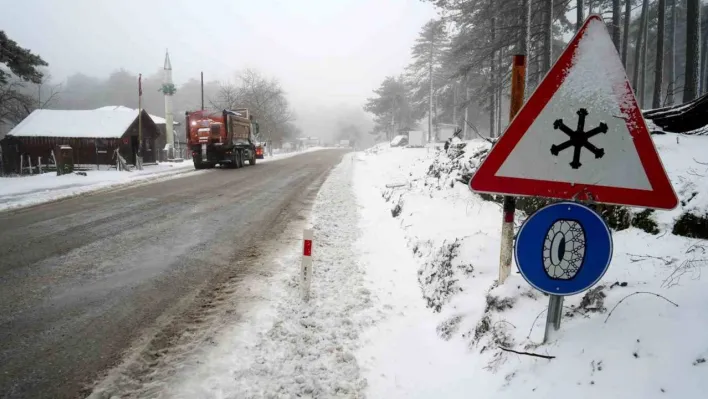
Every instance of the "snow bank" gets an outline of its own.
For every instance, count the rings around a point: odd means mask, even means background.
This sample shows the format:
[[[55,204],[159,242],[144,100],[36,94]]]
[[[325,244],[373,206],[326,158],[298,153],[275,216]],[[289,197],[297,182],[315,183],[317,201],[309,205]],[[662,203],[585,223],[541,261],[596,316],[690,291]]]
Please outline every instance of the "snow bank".
[[[139,183],[153,182],[173,178],[182,177],[186,174],[209,173],[208,170],[195,171],[191,159],[180,163],[161,163],[157,165],[146,165],[142,171],[134,169],[130,172],[118,172],[114,170],[92,171],[86,171],[86,176],[75,174],[57,176],[55,172],[29,176],[0,178],[0,211],[29,206],[84,194],[98,190],[114,188]],[[304,153],[321,150],[323,147],[314,147],[301,152],[278,154],[258,160],[258,164],[284,159]]]
[[[614,233],[614,258],[609,270],[594,290],[566,298],[562,328],[548,344],[542,345],[547,297],[531,288],[515,270],[503,286],[497,287],[501,206],[470,192],[465,184],[490,145],[482,141],[468,141],[462,151],[455,145],[447,154],[430,149],[405,149],[378,147],[358,155],[354,177],[362,213],[362,242],[371,249],[362,254],[367,273],[377,309],[387,320],[365,334],[367,344],[357,353],[370,385],[366,396],[393,398],[466,398],[471,396],[488,398],[551,397],[620,397],[624,398],[699,397],[708,387],[706,372],[708,314],[703,305],[708,301],[708,281],[700,277],[708,262],[708,242],[672,235],[672,227],[683,212],[706,213],[705,192],[698,179],[706,172],[700,149],[706,147],[707,138],[667,136],[655,137],[663,162],[682,201],[680,210],[654,213],[659,232],[655,235],[631,227]],[[551,360],[507,352],[500,348],[556,356]],[[517,227],[526,215],[517,212]]]
[[[158,165],[147,165],[142,171],[120,172],[114,170],[90,171],[85,172],[86,176],[75,174],[57,176],[55,172],[21,177],[12,177],[0,178],[0,211],[9,209],[29,206],[109,188],[142,182],[160,180],[177,177],[187,173],[202,173],[202,171],[196,172],[191,161],[179,163],[162,163]]]

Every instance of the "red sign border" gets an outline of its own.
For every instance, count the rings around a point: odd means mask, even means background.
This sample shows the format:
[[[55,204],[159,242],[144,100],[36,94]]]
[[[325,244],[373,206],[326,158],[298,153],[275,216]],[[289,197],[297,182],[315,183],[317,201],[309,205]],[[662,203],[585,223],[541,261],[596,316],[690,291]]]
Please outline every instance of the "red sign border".
[[[629,101],[620,101],[622,111],[630,117],[626,121],[642,164],[653,190],[646,190],[529,179],[496,176],[496,173],[566,78],[568,69],[571,65],[580,40],[591,22],[596,21],[604,22],[599,15],[590,15],[541,83],[524,105],[505,132],[494,146],[471,180],[469,186],[473,191],[521,196],[537,196],[563,199],[592,200],[602,203],[664,209],[672,209],[677,206],[678,200],[659,157],[633,93],[630,83],[626,79],[626,88],[632,94]]]

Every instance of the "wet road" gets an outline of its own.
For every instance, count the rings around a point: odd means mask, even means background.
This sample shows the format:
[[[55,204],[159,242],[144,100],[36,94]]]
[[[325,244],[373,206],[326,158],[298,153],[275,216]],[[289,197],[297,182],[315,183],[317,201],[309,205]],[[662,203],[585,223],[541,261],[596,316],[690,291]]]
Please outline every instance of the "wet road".
[[[190,310],[196,298],[226,276],[239,273],[238,266],[257,254],[259,242],[278,235],[288,221],[311,206],[311,201],[329,172],[342,159],[343,151],[325,150],[235,170],[211,170],[181,178],[105,193],[75,198],[8,213],[0,213],[0,398],[70,398],[86,396],[92,383],[106,370],[116,365],[134,341],[167,319]],[[178,331],[160,331],[164,338]]]

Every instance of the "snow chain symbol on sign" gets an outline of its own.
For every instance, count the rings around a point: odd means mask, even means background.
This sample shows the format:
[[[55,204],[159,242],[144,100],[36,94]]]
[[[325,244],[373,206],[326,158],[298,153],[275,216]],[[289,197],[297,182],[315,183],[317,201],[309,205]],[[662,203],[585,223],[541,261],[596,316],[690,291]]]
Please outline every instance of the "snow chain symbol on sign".
[[[577,220],[564,219],[560,219],[551,225],[546,235],[543,246],[543,262],[545,271],[548,277],[554,280],[569,280],[574,278],[583,266],[585,258],[586,240],[586,234],[581,224]]]
[[[587,132],[584,131],[585,118],[588,114],[587,109],[581,108],[577,111],[578,119],[577,129],[574,131],[564,124],[562,119],[557,119],[553,125],[554,129],[559,129],[570,137],[570,139],[558,145],[552,145],[550,150],[555,157],[564,150],[572,146],[574,149],[573,159],[570,165],[573,169],[577,169],[581,167],[580,158],[581,150],[584,147],[594,154],[596,159],[602,158],[605,153],[604,149],[598,148],[588,141],[592,137],[600,133],[606,134],[608,129],[606,123],[600,123],[599,126]]]

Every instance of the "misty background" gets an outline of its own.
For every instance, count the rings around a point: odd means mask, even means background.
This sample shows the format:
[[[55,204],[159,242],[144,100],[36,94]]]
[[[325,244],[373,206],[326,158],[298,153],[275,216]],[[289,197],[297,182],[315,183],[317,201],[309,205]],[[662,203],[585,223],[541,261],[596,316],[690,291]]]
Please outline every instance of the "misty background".
[[[265,82],[277,81],[288,104],[291,120],[282,133],[334,138],[342,126],[355,125],[362,133],[371,130],[372,118],[361,106],[383,78],[405,67],[420,26],[436,14],[433,5],[416,0],[339,0],[335,1],[291,0],[229,1],[223,0],[179,1],[154,0],[146,1],[73,0],[69,1],[27,0],[0,5],[0,29],[20,46],[42,57],[49,65],[43,69],[45,76],[41,85],[23,82],[22,92],[35,97],[39,107],[58,109],[93,109],[111,104],[138,108],[137,76],[143,73],[143,107],[152,114],[164,117],[164,100],[161,91],[165,50],[169,49],[175,86],[174,111],[176,120],[181,121],[184,111],[200,107],[199,73],[204,72],[206,105],[224,105],[219,90],[238,86],[244,73],[254,73]]]
[[[143,73],[144,109],[153,114],[164,116],[162,73],[165,51],[169,48],[176,88],[174,112],[179,122],[184,111],[200,108],[200,71],[205,73],[205,104],[209,109],[249,107],[272,139],[314,136],[328,142],[344,138],[357,141],[358,148],[414,129],[427,131],[429,141],[442,138],[438,133],[441,125],[461,127],[463,138],[479,136],[498,137],[508,124],[511,63],[513,54],[526,54],[526,98],[538,85],[588,15],[599,14],[604,19],[642,109],[654,109],[688,102],[708,94],[708,4],[699,0],[265,0],[256,2],[207,0],[197,2],[78,0],[60,2],[28,0],[1,7],[0,26],[14,47],[3,44],[0,67],[23,47],[47,61],[40,83],[14,76],[0,86],[0,123],[6,130],[37,108],[92,109],[108,105],[120,105],[137,108],[137,75]]]

